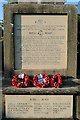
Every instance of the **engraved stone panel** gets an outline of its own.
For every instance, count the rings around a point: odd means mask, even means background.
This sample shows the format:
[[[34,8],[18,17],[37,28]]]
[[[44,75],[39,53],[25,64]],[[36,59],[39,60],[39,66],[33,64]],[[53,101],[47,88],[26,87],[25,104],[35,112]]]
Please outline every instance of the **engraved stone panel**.
[[[67,26],[68,20],[68,16],[66,15],[15,15],[14,26],[14,32],[15,56],[15,69],[67,69],[67,34],[68,24]]]
[[[73,96],[71,95],[52,95],[54,96],[50,95],[49,96],[45,95],[26,95],[28,96],[22,95],[5,95],[5,99],[6,105],[5,104],[6,117],[9,118],[73,118]]]

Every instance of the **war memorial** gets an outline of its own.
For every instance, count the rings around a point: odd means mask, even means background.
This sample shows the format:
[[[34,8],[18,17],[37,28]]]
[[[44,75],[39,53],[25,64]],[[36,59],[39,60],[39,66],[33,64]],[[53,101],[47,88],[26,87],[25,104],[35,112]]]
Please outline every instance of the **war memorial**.
[[[80,120],[80,81],[77,77],[77,7],[74,5],[55,4],[51,3],[47,3],[41,2],[43,3],[26,3],[12,4],[8,4],[4,6],[4,71],[3,94],[3,113],[2,120],[6,119],[23,120],[27,119],[28,120],[39,120],[37,119],[43,120],[47,119],[48,120],[60,119],[69,120]]]

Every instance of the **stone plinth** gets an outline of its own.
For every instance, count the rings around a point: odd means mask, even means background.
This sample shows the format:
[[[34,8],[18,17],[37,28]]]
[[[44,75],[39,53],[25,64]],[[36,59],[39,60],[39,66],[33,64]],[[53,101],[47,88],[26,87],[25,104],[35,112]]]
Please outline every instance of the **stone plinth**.
[[[42,99],[41,101],[38,101],[43,98],[45,98],[46,99],[48,95],[48,99],[49,100],[50,100],[50,97],[53,96],[54,98],[53,98],[52,98],[54,102],[55,105],[56,103],[57,102],[59,102],[59,104],[63,103],[65,102],[61,102],[64,101],[68,100],[68,103],[65,103],[71,105],[72,106],[68,108],[70,112],[69,111],[70,115],[69,117],[69,114],[65,116],[65,120],[67,119],[68,120],[75,118],[79,118],[80,114],[79,113],[79,97],[76,97],[80,95],[80,80],[76,79],[67,79],[66,81],[66,78],[63,82],[63,84],[61,88],[38,88],[34,87],[20,88],[13,88],[15,87],[11,86],[11,82],[9,81],[9,82],[7,80],[8,84],[6,88],[5,86],[5,82],[4,80],[3,84],[4,82],[3,93],[5,96],[4,101],[5,99],[6,104],[6,108],[7,112],[6,111],[7,119],[10,117],[12,119],[11,117],[12,115],[15,119],[19,118],[19,116],[16,114],[15,116],[13,112],[11,112],[11,116],[9,114],[9,111],[10,113],[11,109],[14,109],[14,112],[16,112],[16,110],[17,109],[13,108],[13,104],[15,104],[15,106],[18,110],[19,108],[17,108],[17,103],[19,103],[20,101],[17,101],[20,99],[17,99],[20,95],[22,100],[23,99],[24,99],[24,98],[28,100],[29,99],[31,100],[33,98],[37,100],[33,101],[32,102],[32,107],[35,101],[35,105],[36,104],[39,102],[40,106],[44,105],[44,104],[46,103],[47,104],[47,102],[46,102],[43,103]],[[35,118],[36,119],[34,120],[41,119],[40,115],[39,118],[35,117],[37,118],[33,117],[36,115],[35,114],[30,117],[29,114],[27,116],[24,112],[24,116],[23,118],[29,119],[29,118],[31,119]],[[60,105],[55,108],[59,111],[57,112],[62,112],[58,110],[61,108],[62,109],[64,108],[65,109],[64,114],[66,113],[67,107],[65,105],[60,107],[59,107]],[[61,116],[55,116],[59,114],[57,113],[56,113],[56,115],[51,119],[55,118],[59,118],[57,119],[63,118],[64,120],[64,118],[63,114],[61,118]],[[26,104],[28,104],[29,109],[33,110],[34,111],[35,106],[33,107],[31,108],[29,104],[29,101],[26,101]],[[49,110],[54,108],[50,108],[50,106],[51,102],[50,105],[48,100],[48,102],[49,106],[48,104]],[[20,105],[25,103],[25,101],[23,100],[21,102]],[[46,115],[47,119],[52,117],[48,117],[48,115]],[[45,113],[43,114],[45,120],[45,114],[47,113]],[[41,108],[44,112],[43,107],[41,107]],[[24,106],[25,105],[23,105],[23,109],[25,109]],[[11,99],[14,99],[12,102],[11,101]],[[42,97],[39,99],[40,95]],[[57,99],[57,97],[61,97],[58,99]],[[47,107],[44,108],[47,110]],[[20,118],[22,118],[21,115],[20,115]],[[53,99],[55,98],[56,100],[56,101]],[[71,101],[69,104],[69,100]],[[39,105],[37,106],[38,108],[39,106]],[[21,112],[17,111],[18,112],[20,113]],[[5,117],[6,116],[2,117],[5,118]],[[10,82],[10,84],[8,83]],[[37,98],[38,96],[38,100]],[[69,98],[70,96],[70,100]],[[15,101],[14,103],[14,101],[15,99]],[[20,107],[19,105],[18,107]],[[17,118],[15,118],[16,116]],[[32,97],[29,97],[30,96]],[[68,98],[65,98],[66,97]],[[61,99],[62,97],[62,100]],[[58,101],[57,100],[58,100],[60,100]]]

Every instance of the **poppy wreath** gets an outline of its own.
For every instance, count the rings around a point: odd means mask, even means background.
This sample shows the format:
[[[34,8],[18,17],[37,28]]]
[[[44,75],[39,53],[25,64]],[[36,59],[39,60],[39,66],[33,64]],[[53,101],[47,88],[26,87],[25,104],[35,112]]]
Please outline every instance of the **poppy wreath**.
[[[24,73],[25,74],[18,74],[14,76],[13,75],[12,81],[12,85],[17,88],[23,88],[27,86],[30,86],[30,80],[29,76]]]
[[[48,87],[49,86],[49,82],[50,80],[49,76],[43,73],[41,73],[39,74],[34,76],[32,81],[34,86],[38,87],[36,88],[41,88]]]
[[[59,88],[62,84],[62,79],[60,75],[61,74],[56,74],[55,76],[54,74],[50,80],[50,86],[54,88]]]

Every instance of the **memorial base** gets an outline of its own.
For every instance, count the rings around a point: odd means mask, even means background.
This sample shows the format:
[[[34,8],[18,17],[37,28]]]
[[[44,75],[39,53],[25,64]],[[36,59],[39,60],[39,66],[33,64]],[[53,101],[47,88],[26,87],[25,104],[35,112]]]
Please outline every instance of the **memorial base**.
[[[9,86],[5,87],[5,83],[3,82],[4,83],[3,92],[3,119],[1,120],[6,120],[8,119],[13,120],[11,119],[17,120],[21,120],[25,119],[29,120],[36,120],[41,119],[46,120],[44,119],[51,120],[55,119],[60,120],[60,119],[71,120],[79,120],[80,118],[80,112],[79,108],[80,104],[80,81],[78,79],[74,79],[70,80],[66,79],[68,80],[65,80],[63,86],[60,88],[38,88],[34,87],[20,88],[14,88],[13,86]],[[67,83],[68,81],[68,85]]]

